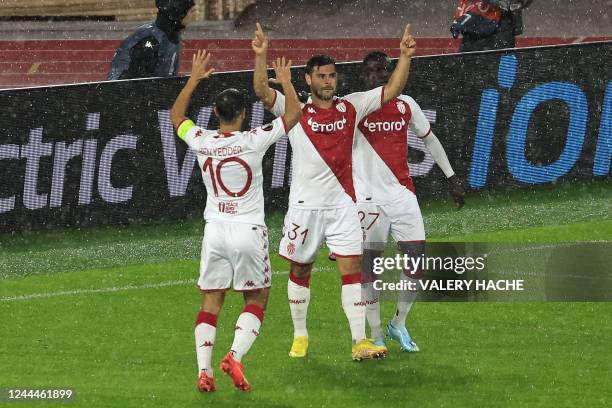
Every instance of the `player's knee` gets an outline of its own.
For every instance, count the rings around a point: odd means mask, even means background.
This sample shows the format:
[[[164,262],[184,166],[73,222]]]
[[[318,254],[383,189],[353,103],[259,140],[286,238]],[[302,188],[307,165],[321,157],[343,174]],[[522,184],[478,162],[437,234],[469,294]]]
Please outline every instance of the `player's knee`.
[[[374,268],[374,260],[378,257],[384,253],[382,251],[376,250],[364,249],[362,257],[362,264],[363,282],[372,282],[376,276],[373,272]]]
[[[305,278],[309,277],[312,269],[312,264],[301,264],[291,263],[291,272],[295,277],[300,278]]]
[[[347,275],[359,273],[360,274],[362,270],[362,256],[352,256],[346,257],[338,258],[337,262],[339,271],[341,275]]]
[[[425,244],[426,244],[424,240],[419,240],[417,241],[402,241],[398,242],[398,248],[402,253],[407,254],[411,256],[418,257],[425,255]]]
[[[407,255],[412,258],[416,259],[420,258],[424,258],[425,254],[425,249],[426,243],[423,239],[418,241],[402,241],[398,242],[398,248],[402,253]],[[424,269],[420,266],[417,270],[405,270],[404,273],[409,277],[417,279],[421,279],[424,275]]]
[[[225,295],[225,291],[202,291],[203,298],[202,299],[201,311],[202,311],[218,315],[222,307],[224,301]]]
[[[244,292],[245,305],[254,305],[265,311],[269,295],[269,288],[265,288],[261,289],[252,291]]]

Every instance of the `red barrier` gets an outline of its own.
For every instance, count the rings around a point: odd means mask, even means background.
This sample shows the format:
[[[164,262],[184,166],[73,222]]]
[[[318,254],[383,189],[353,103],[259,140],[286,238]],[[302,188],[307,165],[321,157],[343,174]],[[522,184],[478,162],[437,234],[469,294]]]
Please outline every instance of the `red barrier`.
[[[0,51],[4,57],[0,65],[0,88],[75,83],[104,80],[115,50],[121,42],[117,40],[29,40],[25,41],[0,41]],[[398,57],[398,40],[394,38],[353,38],[349,39],[274,39],[270,40],[270,59],[281,55],[293,59],[294,65],[302,65],[312,54],[323,53],[331,54],[337,61],[351,61],[360,60],[367,51],[377,49],[387,52],[392,57]],[[220,71],[252,69],[252,54],[249,39],[207,39],[205,40],[188,40],[184,42],[181,73],[187,72],[190,66],[190,55],[197,49],[206,49],[212,51],[215,68]],[[419,38],[417,55],[431,55],[457,52],[460,41],[447,38]],[[517,44],[520,47],[607,40],[611,37],[567,38],[533,37],[529,38],[519,37]]]

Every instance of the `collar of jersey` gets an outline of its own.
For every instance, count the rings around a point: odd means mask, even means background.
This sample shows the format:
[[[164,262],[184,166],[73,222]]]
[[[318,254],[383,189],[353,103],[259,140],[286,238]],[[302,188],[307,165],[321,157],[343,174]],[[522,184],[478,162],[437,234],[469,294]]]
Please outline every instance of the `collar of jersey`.
[[[312,98],[310,96],[306,102],[306,105],[308,105],[314,108],[314,109],[324,111],[334,108],[336,103],[340,101],[341,97],[340,99],[338,96],[334,96],[332,101],[332,105],[328,108],[323,108],[316,105],[312,102]]]
[[[234,132],[235,133],[238,131],[230,132],[222,132],[218,131],[215,136],[217,138],[228,138],[234,136]]]

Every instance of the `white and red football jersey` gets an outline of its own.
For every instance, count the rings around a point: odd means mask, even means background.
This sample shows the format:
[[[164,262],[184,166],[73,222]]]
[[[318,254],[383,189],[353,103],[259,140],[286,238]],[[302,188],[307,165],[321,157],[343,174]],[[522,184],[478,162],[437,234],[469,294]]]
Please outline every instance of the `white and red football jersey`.
[[[182,124],[178,131],[181,137],[197,155],[207,193],[207,200],[204,217],[207,221],[214,220],[237,222],[265,226],[264,215],[262,160],[267,149],[288,131],[281,116],[269,124],[247,131],[239,131],[228,133],[203,129],[192,123]]]
[[[431,126],[421,109],[414,99],[408,96],[401,95],[387,103],[379,110],[369,115],[359,122],[356,134],[354,157],[354,179],[358,202],[367,202],[375,204],[381,204],[394,201],[407,189],[414,192],[414,188],[408,165],[408,131],[409,127],[420,138],[426,137],[431,131]]]
[[[356,199],[353,181],[352,152],[356,125],[370,113],[380,108],[383,98],[383,86],[369,91],[350,94],[342,98],[334,98],[332,106],[326,109],[321,108],[309,102],[301,105],[303,114],[299,122],[288,134],[292,150],[292,176],[289,201],[289,205],[293,207],[314,209],[343,207],[354,203]],[[275,102],[270,112],[277,116],[284,114],[284,95],[277,91]]]

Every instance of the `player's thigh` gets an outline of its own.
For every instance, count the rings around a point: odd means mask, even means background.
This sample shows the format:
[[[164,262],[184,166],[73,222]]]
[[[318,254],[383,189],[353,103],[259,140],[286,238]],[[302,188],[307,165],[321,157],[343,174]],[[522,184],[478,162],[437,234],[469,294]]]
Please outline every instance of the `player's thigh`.
[[[405,195],[392,203],[380,206],[382,213],[390,220],[390,230],[392,236],[396,242],[421,241],[425,241],[425,231],[423,219],[416,196],[411,192],[407,191]]]
[[[225,237],[229,258],[234,271],[233,278],[233,290],[240,291],[255,290],[270,287],[271,283],[271,268],[268,249],[269,248],[268,237],[268,233],[265,227],[256,225],[236,223],[228,227],[228,236]]]
[[[312,263],[316,258],[321,244],[323,240],[324,220],[321,211],[296,208],[289,208],[284,220],[283,233],[280,244],[279,251],[280,256],[287,259],[293,263],[306,265]]]
[[[325,225],[324,233],[326,244],[337,259],[344,257],[348,257],[361,256],[363,247],[363,234],[356,204],[350,206],[334,209],[324,210],[325,218],[324,227]]]
[[[225,224],[218,222],[208,222],[205,227],[202,245],[200,268],[200,276],[198,282],[199,288],[204,291],[219,290],[228,290],[231,284],[233,273],[233,268],[227,256],[224,242],[224,238],[226,234]]]
[[[364,250],[374,250],[381,251],[385,248],[390,229],[390,223],[388,219],[381,211],[377,205],[365,203],[359,203],[357,207],[363,233],[364,246]]]

